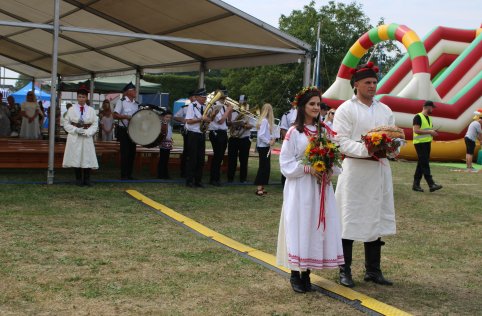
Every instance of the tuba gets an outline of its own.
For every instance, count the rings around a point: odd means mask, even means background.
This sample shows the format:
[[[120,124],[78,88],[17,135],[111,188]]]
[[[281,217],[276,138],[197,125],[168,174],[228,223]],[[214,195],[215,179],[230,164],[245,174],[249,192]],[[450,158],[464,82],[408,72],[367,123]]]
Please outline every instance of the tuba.
[[[205,122],[204,119],[208,117],[208,115],[211,115],[210,111],[211,112],[213,112],[211,108],[217,100],[224,96],[223,92],[222,91],[218,91],[213,97],[211,97],[207,104],[202,116],[203,120],[200,126],[201,132],[205,133],[207,130],[210,123],[209,122]],[[211,93],[208,97],[208,99],[211,95],[215,93]]]

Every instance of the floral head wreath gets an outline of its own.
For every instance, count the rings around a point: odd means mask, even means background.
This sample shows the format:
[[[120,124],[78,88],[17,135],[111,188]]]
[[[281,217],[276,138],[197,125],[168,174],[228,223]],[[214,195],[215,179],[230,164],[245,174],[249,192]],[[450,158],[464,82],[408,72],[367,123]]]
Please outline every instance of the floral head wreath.
[[[308,86],[306,87],[305,87],[297,93],[295,97],[294,98],[293,103],[292,101],[293,106],[298,107],[298,103],[300,98],[305,94],[310,91],[316,91],[321,94],[320,90],[315,86]]]

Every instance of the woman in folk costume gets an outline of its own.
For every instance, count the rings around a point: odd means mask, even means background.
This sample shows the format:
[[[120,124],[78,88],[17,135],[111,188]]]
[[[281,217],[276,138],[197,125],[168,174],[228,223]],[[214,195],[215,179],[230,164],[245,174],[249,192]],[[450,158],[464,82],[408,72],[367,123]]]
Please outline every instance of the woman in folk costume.
[[[77,93],[77,99],[78,103],[70,107],[65,117],[63,126],[68,135],[64,154],[63,163],[63,168],[74,168],[76,180],[76,184],[80,186],[86,185],[91,187],[90,176],[90,169],[98,169],[98,165],[93,138],[98,128],[98,118],[94,109],[86,104],[88,96],[87,90],[81,88]]]
[[[298,109],[295,125],[289,129],[283,143],[279,160],[281,171],[286,178],[283,195],[283,204],[278,237],[277,258],[277,264],[289,268],[291,272],[290,284],[295,292],[302,293],[311,290],[310,275],[310,269],[336,268],[344,263],[341,240],[340,219],[336,207],[333,188],[329,179],[332,174],[328,174],[324,194],[324,223],[320,225],[321,213],[320,203],[321,193],[320,186],[324,175],[302,162],[311,137],[317,135],[319,121],[321,97],[321,92],[315,87],[309,87],[299,92],[295,99],[297,101]],[[338,174],[340,170],[335,167],[332,171]]]

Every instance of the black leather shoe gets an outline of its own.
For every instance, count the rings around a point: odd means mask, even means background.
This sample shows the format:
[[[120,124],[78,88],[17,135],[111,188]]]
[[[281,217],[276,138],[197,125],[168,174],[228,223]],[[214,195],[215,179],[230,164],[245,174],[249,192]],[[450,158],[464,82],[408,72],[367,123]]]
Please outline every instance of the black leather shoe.
[[[210,181],[209,183],[210,185],[220,187],[221,185],[222,184],[218,181]]]
[[[312,288],[310,276],[310,270],[305,271],[307,272],[301,272],[301,281],[303,282],[306,293],[307,292],[315,291]]]
[[[355,284],[352,278],[351,271],[346,271],[345,272],[346,268],[340,267],[339,280],[340,284],[346,287],[352,288],[356,285]]]
[[[306,291],[304,284],[299,275],[297,276],[293,276],[293,274],[290,278],[290,283],[291,285],[293,290],[297,293],[305,293]]]
[[[414,186],[416,185],[412,186],[412,190],[418,192],[424,192],[424,190],[419,186]]]
[[[364,280],[368,282],[373,282],[377,284],[384,285],[389,285],[389,286],[393,285],[393,282],[389,280],[384,278],[383,274],[380,272],[367,272],[365,275]]]
[[[194,186],[198,188],[205,188],[204,184],[202,183],[195,183]]]
[[[439,190],[443,188],[442,185],[434,184],[430,186],[429,185],[430,191],[431,192],[433,192]]]

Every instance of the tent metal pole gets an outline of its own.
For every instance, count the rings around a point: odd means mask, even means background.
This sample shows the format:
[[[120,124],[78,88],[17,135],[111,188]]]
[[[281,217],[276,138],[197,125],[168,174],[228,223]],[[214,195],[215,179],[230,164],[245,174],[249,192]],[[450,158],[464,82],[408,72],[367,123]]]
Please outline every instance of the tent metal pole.
[[[31,91],[34,91],[35,93],[35,79],[36,78],[32,77],[32,82]]]
[[[50,108],[49,129],[49,146],[48,167],[47,184],[53,184],[54,178],[54,160],[55,138],[55,130],[57,99],[57,73],[58,51],[58,45],[59,29],[60,25],[59,20],[60,4],[60,0],[55,0],[54,9],[54,18],[53,25],[54,29],[53,36],[52,61],[51,82],[51,104]]]
[[[203,62],[200,63],[199,77],[198,88],[204,88],[205,86],[205,71],[206,71],[205,67],[205,63]]]
[[[310,80],[311,64],[312,60],[311,59],[311,53],[307,53],[305,56],[304,65],[303,84],[305,87],[310,85]]]
[[[138,69],[136,71],[135,81],[136,91],[136,101],[139,102],[139,96],[141,87],[140,86],[141,71],[142,70]]]
[[[93,107],[94,107],[94,99],[95,81],[95,74],[93,73],[91,73],[89,91],[90,106]]]

